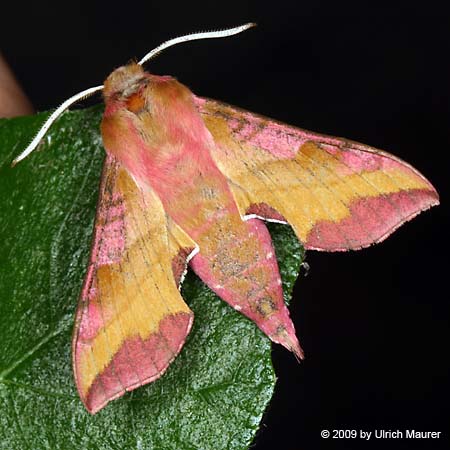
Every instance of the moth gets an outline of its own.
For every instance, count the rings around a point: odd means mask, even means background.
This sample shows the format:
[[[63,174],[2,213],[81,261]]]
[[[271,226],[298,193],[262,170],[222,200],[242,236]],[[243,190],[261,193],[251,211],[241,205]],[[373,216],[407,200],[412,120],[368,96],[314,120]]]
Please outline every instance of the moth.
[[[113,71],[102,85],[83,91],[64,102],[49,118],[30,145],[14,162],[18,162],[31,152],[57,117],[74,102],[102,89],[105,105],[101,129],[106,155],[102,174],[91,256],[76,315],[73,343],[73,369],[79,394],[87,410],[93,414],[124,393],[158,379],[180,352],[193,323],[193,313],[183,300],[179,290],[187,265],[221,298],[250,319],[274,342],[281,344],[301,359],[303,355],[284,301],[276,256],[265,221],[281,222],[291,226],[305,249],[328,251],[358,250],[383,240],[403,223],[439,202],[436,190],[418,171],[395,156],[359,143],[306,131],[212,100],[198,97],[174,78],[145,72],[142,65],[165,48],[189,40],[229,36],[250,28],[253,23],[222,31],[192,34],[168,41],[149,53],[138,63],[132,62]]]

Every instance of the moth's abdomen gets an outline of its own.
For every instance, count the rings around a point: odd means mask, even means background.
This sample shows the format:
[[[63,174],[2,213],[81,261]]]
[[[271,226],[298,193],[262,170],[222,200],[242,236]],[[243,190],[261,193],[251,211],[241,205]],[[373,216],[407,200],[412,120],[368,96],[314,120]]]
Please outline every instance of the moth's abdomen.
[[[290,318],[288,310],[284,302],[280,276],[275,253],[268,230],[263,222],[257,219],[243,221],[238,214],[231,217],[226,217],[216,223],[202,236],[197,237],[201,252],[195,256],[190,264],[193,269],[207,285],[234,308],[254,321],[262,331],[274,341],[283,345],[301,358],[303,354],[296,337],[294,327]]]

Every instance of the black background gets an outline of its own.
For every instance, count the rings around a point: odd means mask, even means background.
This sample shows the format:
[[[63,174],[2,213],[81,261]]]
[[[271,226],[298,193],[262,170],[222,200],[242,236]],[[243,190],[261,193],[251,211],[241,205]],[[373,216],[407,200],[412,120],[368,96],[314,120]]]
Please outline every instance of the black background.
[[[253,445],[254,449],[417,448],[448,448],[449,422],[447,388],[449,372],[448,351],[449,306],[448,283],[449,177],[450,17],[439,2],[402,3],[315,1],[193,2],[115,1],[56,3],[37,2],[1,7],[1,48],[38,111],[52,108],[74,93],[101,83],[113,68],[139,57],[168,38],[195,31],[223,28],[255,20],[259,27],[231,39],[194,42],[169,49],[147,67],[153,73],[174,75],[199,95],[215,98],[308,129],[345,137],[390,151],[420,169],[439,190],[442,204],[405,225],[384,243],[359,252],[340,254],[308,253],[311,274],[298,280],[291,312],[307,358],[300,366],[289,352],[275,346],[272,354],[278,378],[276,392]],[[384,440],[361,441],[321,439],[321,429],[405,430],[442,431],[445,436],[438,441]]]

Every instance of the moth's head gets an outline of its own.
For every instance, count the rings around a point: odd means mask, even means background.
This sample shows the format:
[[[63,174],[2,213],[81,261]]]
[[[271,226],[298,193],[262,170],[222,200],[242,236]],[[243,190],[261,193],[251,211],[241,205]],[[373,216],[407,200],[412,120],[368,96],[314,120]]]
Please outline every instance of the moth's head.
[[[104,82],[103,95],[106,101],[113,96],[127,97],[136,92],[146,78],[144,70],[141,65],[134,62],[127,65],[119,67],[112,72]]]

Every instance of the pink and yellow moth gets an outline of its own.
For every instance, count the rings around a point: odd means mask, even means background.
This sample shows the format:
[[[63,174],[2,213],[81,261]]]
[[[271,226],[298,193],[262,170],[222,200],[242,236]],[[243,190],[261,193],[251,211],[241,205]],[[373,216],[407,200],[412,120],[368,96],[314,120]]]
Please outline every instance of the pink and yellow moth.
[[[106,155],[102,175],[91,257],[77,311],[73,341],[73,365],[76,383],[81,399],[89,412],[94,413],[125,393],[159,378],[181,350],[192,325],[194,315],[183,300],[179,290],[187,265],[221,298],[250,319],[274,342],[281,344],[301,359],[303,354],[282,295],[281,281],[274,249],[264,220],[290,224],[305,249],[340,251],[360,249],[383,240],[402,224],[438,202],[438,194],[430,183],[416,170],[398,158],[365,145],[303,130],[212,100],[195,96],[189,89],[170,76],[158,76],[143,71],[142,64],[166,48],[183,41],[233,35],[253,26],[249,24],[224,31],[194,34],[167,41],[137,62],[115,69],[102,85],[83,91],[64,102],[49,118],[30,145],[14,162],[24,159],[37,145],[54,120],[74,102],[101,90],[106,104],[101,129]]]

